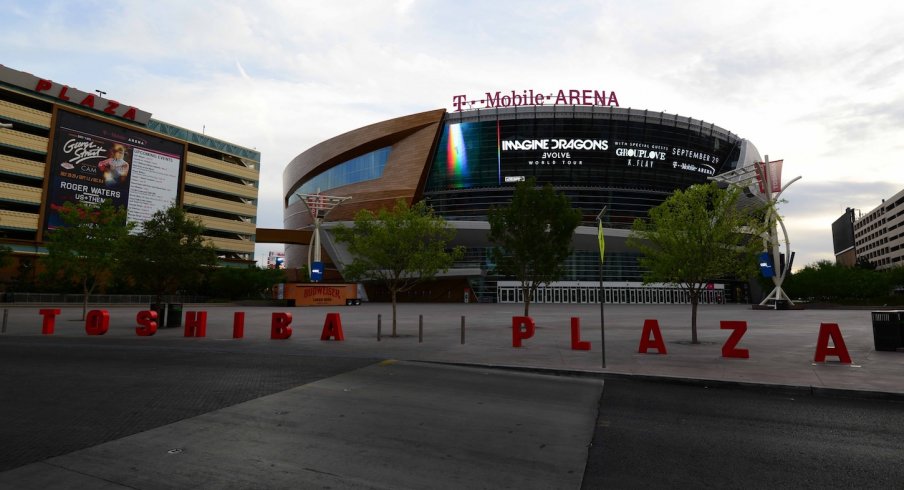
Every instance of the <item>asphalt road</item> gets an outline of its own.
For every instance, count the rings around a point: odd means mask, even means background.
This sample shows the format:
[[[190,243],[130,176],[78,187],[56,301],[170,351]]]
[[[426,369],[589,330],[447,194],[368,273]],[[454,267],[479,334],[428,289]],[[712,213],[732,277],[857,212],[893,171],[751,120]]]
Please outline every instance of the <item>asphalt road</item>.
[[[725,385],[680,384],[620,378],[606,380],[582,488],[900,488],[904,477],[904,402],[813,396],[802,390],[774,391],[738,388]],[[4,337],[0,351],[0,472],[132,435],[373,365],[381,359],[293,353],[288,349],[277,350],[268,343],[235,343],[181,338],[153,340],[79,337]]]
[[[215,341],[209,339],[75,338],[26,337],[1,339],[0,346],[0,471],[0,487],[30,489],[67,488],[439,488],[538,489],[579,488],[603,386],[597,377],[552,376],[508,370],[350,357],[318,356],[284,343]]]
[[[278,356],[253,350],[251,344],[240,350],[222,348],[212,342],[191,342],[191,338],[137,343],[135,339],[89,338],[5,337],[0,347],[0,472],[120,438],[373,364],[375,359],[282,354]]]
[[[811,396],[802,390],[766,391],[761,389],[669,383],[626,379],[606,379],[599,415],[582,489],[655,488],[901,488],[904,483],[904,403],[898,401]]]

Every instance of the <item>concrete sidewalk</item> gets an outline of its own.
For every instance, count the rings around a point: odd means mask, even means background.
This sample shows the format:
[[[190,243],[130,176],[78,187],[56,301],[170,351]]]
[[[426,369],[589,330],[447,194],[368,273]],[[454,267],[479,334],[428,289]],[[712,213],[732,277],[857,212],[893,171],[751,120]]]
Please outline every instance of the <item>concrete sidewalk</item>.
[[[690,305],[605,305],[606,369],[601,368],[599,305],[531,305],[531,316],[537,325],[536,334],[519,348],[512,348],[512,317],[523,314],[522,305],[500,304],[401,304],[398,308],[398,337],[391,337],[391,305],[382,303],[348,307],[250,307],[211,305],[184,305],[184,311],[207,311],[207,338],[185,338],[183,342],[205,343],[211,348],[244,351],[381,358],[589,373],[634,375],[800,387],[816,390],[851,390],[864,393],[904,394],[904,353],[875,351],[870,310],[752,310],[749,305],[701,305],[698,314],[699,345],[690,345]],[[142,342],[183,337],[183,328],[162,329],[153,337],[135,336],[135,315],[142,307],[109,307],[111,325],[107,336]],[[837,323],[853,361],[850,365],[839,363],[838,358],[830,355],[825,363],[813,363],[820,323]],[[6,336],[41,336],[40,306],[10,306]],[[720,320],[747,321],[748,331],[736,347],[749,350],[749,359],[722,358],[721,348],[732,331],[719,329]],[[637,354],[644,319],[658,320],[668,353]],[[80,308],[62,307],[54,336],[86,336]],[[293,334],[287,340],[270,340],[271,314],[281,312],[291,313]],[[346,340],[340,342],[319,340],[326,314],[339,312]],[[591,351],[575,351],[570,348],[570,317],[580,318],[583,339],[592,342]],[[238,311],[246,312],[244,339],[232,339],[233,314]],[[419,316],[423,316],[423,343],[418,340]],[[465,318],[465,344],[461,344],[461,317]],[[382,340],[377,341],[378,315],[382,324]]]

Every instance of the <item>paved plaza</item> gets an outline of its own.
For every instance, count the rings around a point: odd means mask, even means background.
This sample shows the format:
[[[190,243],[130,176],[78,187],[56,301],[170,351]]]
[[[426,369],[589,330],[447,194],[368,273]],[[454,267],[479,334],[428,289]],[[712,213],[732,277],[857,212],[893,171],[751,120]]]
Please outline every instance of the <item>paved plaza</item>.
[[[699,345],[691,344],[690,305],[604,305],[606,368],[602,368],[600,305],[531,304],[530,315],[536,323],[536,333],[519,348],[512,348],[512,317],[524,314],[522,304],[399,304],[397,337],[391,337],[391,304],[365,304],[358,306],[324,307],[270,307],[207,305],[184,305],[184,311],[207,311],[207,338],[183,339],[187,342],[208,342],[220,349],[324,354],[334,356],[365,357],[615,375],[636,375],[774,385],[878,393],[904,394],[904,353],[875,351],[870,310],[752,310],[749,305],[700,305],[698,315]],[[160,329],[154,337],[139,337],[135,334],[137,307],[109,306],[110,328],[106,336],[147,343],[184,336],[183,328]],[[813,363],[821,323],[837,323],[853,363],[841,364],[837,356],[828,356],[825,363]],[[40,336],[42,323],[39,306],[10,306],[5,336]],[[736,347],[750,351],[748,359],[722,358],[722,347],[732,331],[719,329],[722,321],[746,321],[748,330]],[[80,307],[62,307],[54,335],[59,337],[86,336]],[[645,319],[657,319],[668,354],[638,353]],[[269,339],[273,313],[291,313],[292,337],[281,341]],[[327,313],[339,313],[345,338],[342,342],[319,340]],[[571,350],[570,318],[580,318],[582,340],[592,342],[590,351]],[[234,312],[245,312],[244,339],[232,339]],[[423,342],[419,342],[419,320],[423,322]],[[381,327],[381,341],[377,341],[378,316]],[[465,324],[462,344],[462,317]]]

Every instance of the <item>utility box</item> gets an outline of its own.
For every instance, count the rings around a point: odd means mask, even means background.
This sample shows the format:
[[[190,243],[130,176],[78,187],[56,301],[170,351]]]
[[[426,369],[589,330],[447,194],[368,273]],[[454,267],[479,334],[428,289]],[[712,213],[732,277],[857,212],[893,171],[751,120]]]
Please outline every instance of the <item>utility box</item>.
[[[876,351],[896,351],[904,349],[904,311],[900,310],[871,312],[874,341],[874,346]]]
[[[182,326],[182,321],[183,303],[167,303],[166,328],[177,328]]]
[[[165,319],[166,321],[166,303],[153,303],[149,305],[149,310],[157,312],[157,321],[158,328],[165,328],[166,326]]]

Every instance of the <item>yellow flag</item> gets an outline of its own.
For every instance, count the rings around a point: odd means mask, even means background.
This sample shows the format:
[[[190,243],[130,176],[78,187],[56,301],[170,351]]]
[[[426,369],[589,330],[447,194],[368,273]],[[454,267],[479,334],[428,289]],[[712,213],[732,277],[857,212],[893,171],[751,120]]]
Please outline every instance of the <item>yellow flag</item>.
[[[598,223],[598,235],[599,247],[601,262],[603,261],[604,257],[605,244],[604,237],[603,229],[601,219]]]

